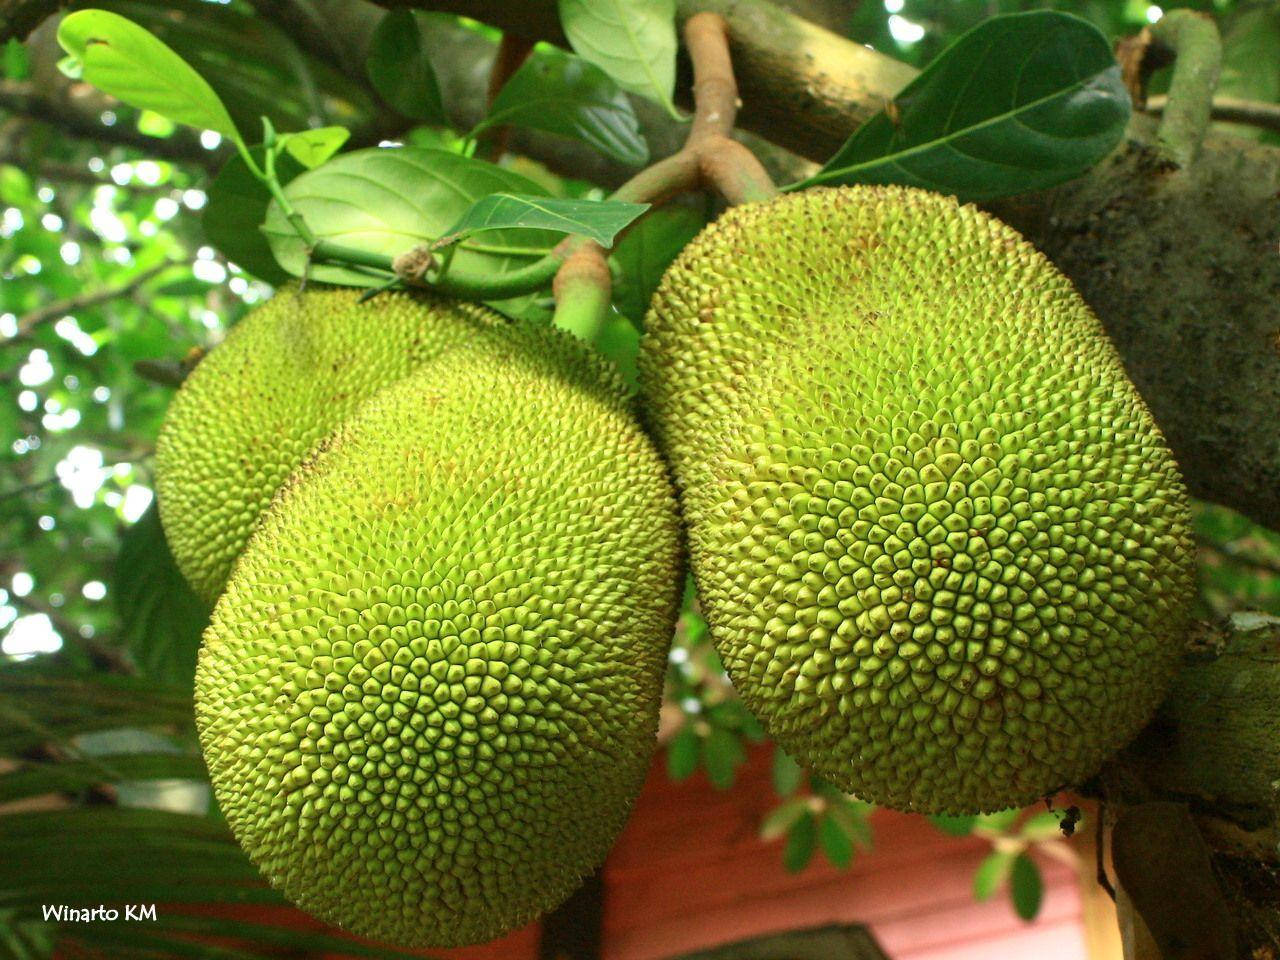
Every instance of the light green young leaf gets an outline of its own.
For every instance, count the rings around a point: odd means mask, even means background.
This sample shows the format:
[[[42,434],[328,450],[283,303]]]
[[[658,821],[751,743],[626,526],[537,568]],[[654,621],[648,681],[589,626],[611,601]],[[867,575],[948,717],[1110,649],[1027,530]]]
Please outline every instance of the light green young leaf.
[[[1024,822],[1019,831],[1020,836],[1031,842],[1043,841],[1060,837],[1062,818],[1058,812],[1049,810],[1037,813]]]
[[[477,200],[434,246],[442,247],[480,232],[497,229],[541,229],[586,236],[607,248],[619,232],[648,209],[649,205],[610,201],[594,201],[501,193],[493,193]]]
[[[675,23],[675,0],[558,0],[561,24],[572,47],[577,54],[605,71],[622,87],[658,101],[676,118],[680,117],[671,101],[674,89],[677,41]]]
[[[982,901],[990,899],[1005,882],[1012,868],[1015,855],[1007,852],[995,851],[988,855],[979,865],[974,875],[973,893],[975,900]]]
[[[63,19],[58,29],[57,38],[62,47],[82,64],[82,79],[135,108],[151,110],[176,122],[200,129],[208,129],[238,141],[239,135],[223,103],[206,81],[174,51],[146,30],[126,18],[104,10],[90,9],[71,13]]]
[[[809,809],[809,799],[805,797],[798,797],[789,800],[776,807],[762,819],[759,829],[759,836],[766,841],[770,841],[780,838],[789,832],[793,826]]]
[[[775,791],[779,796],[790,796],[799,786],[804,773],[797,763],[782,748],[775,745],[774,749],[772,771],[772,778]]]
[[[338,151],[350,136],[350,131],[340,126],[329,126],[286,135],[285,150],[307,169],[312,169],[321,165]]]
[[[818,832],[819,843],[828,860],[837,868],[844,869],[848,867],[853,859],[854,847],[853,841],[837,819],[831,815],[829,810],[819,823]]]

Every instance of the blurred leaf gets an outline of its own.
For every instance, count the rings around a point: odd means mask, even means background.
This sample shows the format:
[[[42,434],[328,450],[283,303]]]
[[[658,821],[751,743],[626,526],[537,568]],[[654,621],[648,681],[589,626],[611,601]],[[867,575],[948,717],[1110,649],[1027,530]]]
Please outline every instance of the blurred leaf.
[[[639,332],[631,322],[616,311],[612,311],[597,336],[594,345],[596,350],[615,364],[628,387],[633,389],[638,386],[636,358],[638,354],[640,337]]]
[[[201,129],[213,130],[228,138],[237,139],[239,135],[223,103],[207,82],[174,51],[143,28],[129,20],[104,10],[81,10],[63,17],[56,34],[62,47],[81,62],[83,79],[109,94],[139,109],[148,109],[177,122]]]
[[[830,802],[828,809],[828,815],[836,820],[856,845],[869,850],[873,844],[873,836],[867,817],[872,808],[869,804],[852,800],[846,797]]]
[[[448,229],[437,243],[441,246],[459,241],[478,233],[496,229],[538,229],[585,236],[608,248],[617,234],[649,208],[649,204],[637,204],[614,201],[595,201],[495,193],[480,198]]]
[[[190,686],[193,682],[196,658],[201,636],[209,618],[209,612],[192,591],[179,571],[165,540],[155,502],[123,537],[117,561],[113,591],[121,624],[121,638],[142,675],[171,684]]]
[[[1219,95],[1273,103],[1280,102],[1280,57],[1275,54],[1280,48],[1280,3],[1270,2],[1237,8],[1223,30],[1223,54],[1221,78],[1217,90]],[[1280,141],[1280,134],[1245,125],[1231,125],[1232,134],[1273,142]]]
[[[1054,839],[1061,836],[1061,816],[1056,811],[1043,811],[1028,818],[1019,829],[1019,835],[1032,842]]]
[[[797,797],[786,801],[776,807],[762,819],[759,829],[759,836],[767,842],[780,838],[789,832],[796,823],[809,811],[810,803],[808,797]]]
[[[705,225],[705,217],[699,210],[680,204],[668,204],[652,209],[630,227],[612,250],[611,259],[615,272],[613,298],[618,310],[638,325],[642,323],[653,295],[667,268],[676,256]]]
[[[286,195],[320,240],[394,257],[419,244],[430,243],[445,233],[480,198],[496,192],[537,195],[541,192],[532,181],[496,165],[444,151],[405,147],[392,149],[376,148],[341,154],[319,168],[301,174],[285,188]],[[502,273],[528,264],[529,258],[542,255],[562,239],[560,234],[524,229],[491,231],[480,241],[460,243],[450,269],[481,273]],[[264,231],[278,262],[292,275],[301,276],[307,265],[307,248],[273,202],[269,208]],[[308,274],[317,281],[357,286],[375,286],[385,279],[345,266],[314,264]]]
[[[915,186],[976,201],[1048,187],[1079,175],[1104,156],[1119,142],[1129,117],[1130,101],[1107,40],[1087,21],[1056,11],[1030,11],[988,19],[954,42],[892,101],[889,109],[866,121],[816,175],[795,186],[822,184],[889,183]]]
[[[22,763],[15,769],[0,775],[0,803],[7,803],[18,799],[52,793],[78,794],[92,785],[136,780],[173,779],[205,779],[207,775],[203,761],[197,754],[165,753],[134,753],[115,755],[91,761]]]
[[[494,126],[510,125],[540,130],[577,139],[621,163],[637,166],[647,162],[649,154],[630,100],[605,72],[585,60],[544,45],[508,80],[490,106],[486,118],[473,134]]]
[[[785,869],[790,872],[798,872],[808,865],[815,850],[817,837],[817,825],[813,814],[806,811],[793,825],[788,835],[782,858]]]
[[[1019,917],[1028,921],[1033,920],[1039,912],[1043,895],[1043,882],[1039,868],[1029,855],[1022,853],[1014,859],[1010,875],[1010,893],[1015,910]]]
[[[975,824],[988,830],[1003,833],[1008,831],[1018,819],[1020,811],[1017,807],[981,815],[977,818]]]
[[[241,157],[233,154],[209,186],[207,203],[203,212],[202,225],[206,237],[223,255],[246,271],[266,282],[277,285],[287,281],[291,277],[276,261],[266,237],[259,228],[265,221],[271,197],[267,188],[249,169]],[[282,184],[287,184],[305,169],[288,153],[277,158],[276,174]],[[257,163],[261,164],[264,152],[260,145],[249,150]]]
[[[780,747],[775,745],[773,753],[772,774],[772,779],[775,791],[779,796],[790,796],[799,786],[803,777],[803,771],[795,761]]]
[[[686,722],[667,745],[667,765],[669,778],[677,782],[688,778],[696,770],[700,752],[700,739],[690,723]]]
[[[311,169],[319,166],[336,153],[349,138],[351,131],[339,126],[330,126],[287,135],[284,146],[288,153],[304,167]]]
[[[1008,852],[993,851],[979,865],[975,873],[973,883],[973,895],[976,900],[983,901],[990,899],[1005,882],[1009,875],[1015,856]]]
[[[623,88],[657,100],[674,116],[678,116],[671,101],[674,88],[676,47],[675,0],[559,0],[559,14],[564,31],[573,49],[579,56],[601,68]]]
[[[28,51],[24,44],[15,37],[10,37],[4,46],[0,59],[0,70],[5,78],[13,80],[23,80],[28,78],[30,74],[30,61]]]
[[[818,827],[819,843],[827,859],[839,869],[846,869],[853,859],[854,847],[852,840],[836,819],[831,817],[829,813],[822,817]]]
[[[729,730],[719,727],[712,727],[706,739],[703,749],[703,762],[711,782],[717,789],[726,790],[732,786],[735,776],[736,768],[747,759],[739,736]]]
[[[380,96],[396,111],[406,117],[438,125],[446,123],[437,77],[424,48],[418,20],[412,11],[400,9],[387,12],[379,23],[371,42],[366,67],[370,80]]]
[[[942,832],[951,836],[965,836],[971,833],[978,819],[977,815],[931,815],[927,818]]]

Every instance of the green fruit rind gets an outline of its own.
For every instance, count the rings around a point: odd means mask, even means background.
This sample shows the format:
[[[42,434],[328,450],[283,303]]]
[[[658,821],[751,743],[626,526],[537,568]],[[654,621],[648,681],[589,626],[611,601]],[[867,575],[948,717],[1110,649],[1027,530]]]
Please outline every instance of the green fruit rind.
[[[196,676],[197,725],[218,801],[240,843],[271,882],[305,910],[362,935],[409,945],[449,946],[485,941],[516,928],[559,903],[600,863],[625,819],[649,767],[683,573],[682,538],[673,494],[657,452],[635,422],[614,375],[570,336],[548,329],[514,329],[464,348],[381,391],[338,429],[286,484],[235,568],[206,634]]]
[[[828,780],[869,801],[921,812],[984,812],[1022,804],[1088,778],[1152,716],[1176,668],[1193,589],[1193,550],[1186,494],[1171,454],[1097,320],[1065,278],[1014,231],[980,211],[922,191],[894,186],[810,191],[730,211],[686,248],[665,276],[647,320],[639,372],[655,435],[674,467],[690,535],[691,565],[712,638],[743,700],[788,753]]]
[[[156,485],[162,523],[179,568],[199,595],[212,605],[261,516],[281,485],[316,444],[372,394],[483,330],[508,321],[492,311],[428,294],[384,293],[362,305],[359,290],[315,288],[302,293],[289,287],[247,315],[191,373],[173,399],[156,444]]]

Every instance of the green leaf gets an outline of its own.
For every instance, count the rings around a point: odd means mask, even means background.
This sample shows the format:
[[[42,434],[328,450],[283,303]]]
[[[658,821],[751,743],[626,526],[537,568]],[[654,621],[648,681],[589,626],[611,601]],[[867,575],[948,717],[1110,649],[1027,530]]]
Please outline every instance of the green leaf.
[[[806,811],[793,825],[788,835],[782,858],[783,866],[790,872],[798,872],[808,865],[816,848],[817,830],[816,821],[812,813]]]
[[[338,151],[350,136],[350,131],[340,126],[329,126],[286,135],[285,150],[304,167],[310,169],[320,166]]]
[[[1010,895],[1017,915],[1025,921],[1033,920],[1039,912],[1043,896],[1043,883],[1039,868],[1029,855],[1021,853],[1014,859],[1010,875]]]
[[[23,80],[28,78],[30,74],[30,59],[26,46],[15,37],[10,37],[4,46],[0,59],[0,70],[5,78],[13,80]]]
[[[1015,856],[1008,852],[993,851],[979,865],[975,873],[973,883],[973,896],[977,901],[989,900],[1008,878]]]
[[[873,846],[873,836],[867,817],[872,808],[871,805],[845,797],[830,802],[827,813],[829,817],[834,818],[857,846],[869,849]]]
[[[288,280],[291,275],[278,264],[267,240],[259,228],[265,221],[271,197],[267,187],[251,172],[240,155],[234,155],[227,160],[207,190],[207,202],[201,222],[206,239],[225,256],[246,271],[266,282],[277,285]],[[276,175],[282,184],[287,184],[305,169],[287,152],[276,159]],[[261,165],[264,153],[261,145],[250,149],[255,162]]]
[[[1029,818],[1020,828],[1019,835],[1030,842],[1042,841],[1061,837],[1061,815],[1054,811],[1042,811]]]
[[[504,85],[491,105],[484,121],[473,133],[497,125],[510,125],[540,130],[577,139],[624,164],[639,166],[648,161],[649,153],[630,100],[604,71],[582,59],[548,46],[542,46]]]
[[[1011,808],[982,815],[976,818],[975,825],[993,832],[1004,833],[1010,830],[1018,819],[1021,811],[1017,808]]]
[[[601,68],[625,89],[657,100],[674,116],[679,116],[671,102],[675,79],[675,57],[677,44],[675,22],[675,0],[558,0],[561,23],[572,48],[579,56]]]
[[[690,723],[686,722],[667,745],[667,766],[669,779],[677,782],[688,778],[696,770],[700,752],[700,739]]]
[[[19,799],[53,793],[78,793],[93,785],[134,780],[177,779],[206,779],[205,765],[198,755],[167,753],[137,753],[113,755],[92,761],[26,763],[0,776],[0,803],[6,803]]]
[[[703,761],[710,781],[717,789],[726,790],[733,786],[736,769],[741,763],[745,762],[746,756],[739,736],[730,730],[719,727],[712,727],[706,739],[703,749]]]
[[[62,47],[81,62],[84,80],[124,102],[140,109],[149,109],[176,122],[197,128],[213,130],[231,139],[238,139],[239,135],[224,105],[209,84],[174,51],[147,31],[131,21],[108,11],[91,9],[74,12],[64,17],[58,29],[57,38]]]
[[[853,858],[854,846],[851,838],[836,819],[827,812],[821,819],[818,826],[818,839],[825,856],[835,866],[840,869],[848,868]]]
[[[927,818],[940,830],[944,833],[951,836],[965,836],[971,833],[978,819],[976,815],[931,815]]]
[[[388,105],[404,116],[429,123],[443,125],[446,121],[437,77],[424,48],[418,20],[412,11],[399,9],[388,12],[379,23],[371,40],[366,69],[373,86]]]
[[[1222,38],[1223,49],[1221,79],[1216,92],[1221,95],[1274,103],[1280,100],[1280,58],[1274,54],[1280,46],[1280,4],[1272,2],[1248,6],[1239,4],[1225,25]],[[1234,123],[1230,128],[1232,134],[1273,143],[1280,140],[1280,133]]]
[[[775,791],[779,796],[788,796],[797,790],[803,777],[803,771],[795,761],[780,747],[775,744],[773,753],[772,774],[772,779]]]
[[[454,243],[478,233],[496,229],[532,229],[549,230],[588,237],[607,248],[619,232],[648,209],[650,205],[610,201],[597,201],[495,193],[478,199],[437,242],[438,246]]]
[[[610,258],[616,271],[612,298],[618,310],[638,325],[642,323],[653,295],[667,268],[676,256],[705,225],[706,219],[702,210],[681,204],[668,204],[650,210],[629,229],[614,247]]]
[[[775,808],[761,820],[758,835],[767,842],[783,837],[809,810],[810,802],[808,797],[797,797],[786,801]]]
[[[538,196],[542,192],[535,182],[493,164],[444,151],[409,147],[388,149],[374,148],[341,154],[319,168],[301,174],[284,188],[287,197],[318,238],[349,247],[393,257],[422,244],[429,244],[447,232],[479,198],[501,192]],[[508,272],[549,251],[562,237],[558,233],[523,229],[490,231],[481,241],[462,241],[454,254],[451,269],[481,273]],[[307,266],[307,249],[275,203],[271,203],[263,229],[278,263],[294,276],[302,276]],[[355,286],[379,286],[386,278],[341,265],[314,264],[308,274],[316,281]]]
[[[792,188],[818,184],[891,183],[916,186],[974,201],[1044,188],[1078,176],[1118,144],[1130,114],[1130,100],[1108,42],[1090,23],[1056,11],[1032,11],[990,18],[956,40],[892,101],[891,107],[863,124],[818,174]]]
[[[176,565],[162,531],[155,502],[124,535],[116,564],[113,590],[122,639],[132,659],[144,676],[170,684],[188,686],[193,683],[196,658],[201,636],[210,613],[189,587]]]

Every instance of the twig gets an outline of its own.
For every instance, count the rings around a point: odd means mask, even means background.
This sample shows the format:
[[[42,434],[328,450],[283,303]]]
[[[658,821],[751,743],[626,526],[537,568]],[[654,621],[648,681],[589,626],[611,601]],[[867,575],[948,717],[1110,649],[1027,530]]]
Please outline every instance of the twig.
[[[227,154],[226,149],[206,150],[197,137],[182,128],[165,138],[152,137],[140,132],[130,123],[117,123],[111,126],[104,125],[97,114],[82,109],[65,99],[47,93],[24,81],[0,80],[0,108],[33,120],[56,125],[67,135],[100,143],[133,147],[155,157],[197,164],[210,171],[216,170]]]
[[[711,187],[733,204],[768,199],[779,192],[765,170],[751,152],[730,138],[739,102],[728,46],[727,25],[721,16],[714,13],[698,13],[685,24],[685,42],[693,67],[695,112],[687,141],[680,150],[639,173],[612,194],[611,200],[638,203],[654,202],[699,186]],[[569,237],[554,253],[565,258],[554,279],[556,309],[553,322],[591,341],[597,335],[607,314],[610,298],[610,276],[603,250],[595,243],[580,237]]]
[[[487,91],[487,104],[491,106],[505,84],[523,64],[533,50],[534,41],[505,31],[496,52],[495,58],[490,70]],[[508,124],[486,129],[488,142],[488,158],[496,163],[506,151],[512,130]]]
[[[1215,97],[1212,102],[1210,114],[1213,121],[1239,123],[1280,132],[1280,104],[1271,103],[1227,97]],[[1142,109],[1146,112],[1159,115],[1165,111],[1169,98],[1163,95],[1149,97]]]
[[[1221,69],[1221,39],[1212,17],[1189,10],[1181,9],[1168,13],[1149,29],[1152,39],[1176,56],[1166,105],[1156,136],[1158,148],[1168,160],[1180,167],[1188,166],[1198,154],[1210,121],[1212,104]]]
[[[168,260],[142,272],[121,286],[99,290],[51,302],[24,315],[17,322],[17,331],[11,341],[29,336],[33,329],[46,322],[115,299],[130,296],[145,283],[164,271],[176,266],[182,265],[183,261]]]

